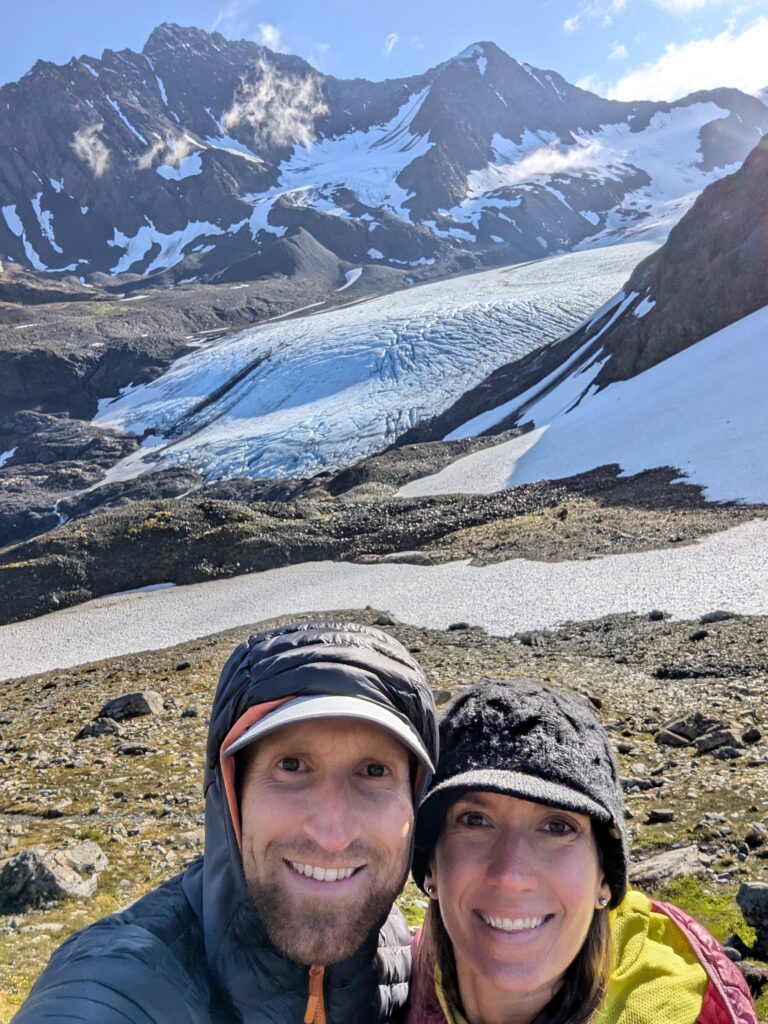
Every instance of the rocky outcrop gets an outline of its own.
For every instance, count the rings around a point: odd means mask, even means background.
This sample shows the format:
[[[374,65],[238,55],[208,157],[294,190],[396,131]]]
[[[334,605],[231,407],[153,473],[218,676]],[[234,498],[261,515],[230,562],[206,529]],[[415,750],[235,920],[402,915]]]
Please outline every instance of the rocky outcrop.
[[[0,914],[29,909],[51,900],[59,900],[67,897],[84,898],[92,896],[96,889],[99,875],[108,865],[108,858],[95,842],[86,840],[81,842],[72,842],[58,848],[50,850],[41,845],[21,852],[8,860],[0,870]]]
[[[707,187],[687,214],[673,230],[664,246],[635,269],[625,288],[627,296],[635,292],[639,299],[600,339],[601,348],[611,356],[595,381],[600,387],[635,375],[743,317],[768,304],[768,275],[765,268],[768,249],[768,136],[763,137],[737,172]],[[636,315],[638,303],[654,304],[642,316]]]

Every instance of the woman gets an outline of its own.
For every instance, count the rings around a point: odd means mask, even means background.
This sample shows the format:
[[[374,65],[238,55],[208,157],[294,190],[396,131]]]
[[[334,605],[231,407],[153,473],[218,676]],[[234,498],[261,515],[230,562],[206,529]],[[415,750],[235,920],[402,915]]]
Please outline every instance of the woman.
[[[417,818],[413,875],[431,901],[417,945],[416,964],[407,1024],[692,1024],[757,1024],[746,983],[712,936],[678,909],[627,890],[627,849],[623,797],[614,756],[602,727],[580,700],[527,680],[510,683],[484,683],[462,694],[446,713],[440,729],[441,763]]]

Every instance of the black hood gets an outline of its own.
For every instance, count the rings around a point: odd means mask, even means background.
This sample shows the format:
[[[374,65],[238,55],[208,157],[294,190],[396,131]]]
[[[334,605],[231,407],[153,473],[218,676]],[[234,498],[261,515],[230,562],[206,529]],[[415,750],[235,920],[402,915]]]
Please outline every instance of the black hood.
[[[220,766],[220,748],[235,723],[253,706],[295,696],[330,694],[367,697],[406,717],[418,732],[433,762],[437,763],[438,741],[434,701],[423,671],[398,641],[374,628],[356,624],[305,622],[271,629],[253,636],[234,651],[223,669],[214,700],[208,736],[205,781],[206,810],[202,897],[206,958],[214,976],[242,1009],[288,1002],[306,989],[307,968],[286,959],[271,944],[247,891],[238,844],[228,808]],[[354,1005],[367,987],[376,988],[374,965],[381,921],[359,952],[349,961],[328,967],[329,1021],[344,1017],[343,1005]]]

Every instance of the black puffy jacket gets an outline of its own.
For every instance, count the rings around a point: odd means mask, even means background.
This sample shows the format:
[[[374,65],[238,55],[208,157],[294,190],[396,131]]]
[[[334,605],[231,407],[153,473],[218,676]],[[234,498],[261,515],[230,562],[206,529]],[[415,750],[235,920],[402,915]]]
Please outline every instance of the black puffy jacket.
[[[359,625],[304,623],[258,634],[237,648],[224,667],[214,701],[208,737],[205,789],[205,854],[180,875],[156,889],[125,910],[102,920],[69,939],[54,955],[14,1020],[14,1024],[69,1021],[107,1024],[299,1024],[304,1020],[309,994],[309,968],[285,958],[271,943],[249,897],[220,772],[220,751],[225,736],[250,707],[296,694],[331,693],[363,695],[403,714],[419,732],[433,761],[438,759],[434,704],[424,674],[401,645],[378,630]],[[352,958],[326,968],[322,984],[327,1024],[356,1024],[392,1020],[405,1001],[410,970],[410,936],[402,915],[395,907]]]

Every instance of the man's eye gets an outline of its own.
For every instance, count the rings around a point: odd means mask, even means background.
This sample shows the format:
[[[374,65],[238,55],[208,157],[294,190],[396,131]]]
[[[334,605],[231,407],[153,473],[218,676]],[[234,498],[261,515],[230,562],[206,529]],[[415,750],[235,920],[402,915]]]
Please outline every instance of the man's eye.
[[[382,764],[374,762],[366,765],[364,769],[364,773],[367,777],[374,778],[378,778],[386,776],[388,773],[388,769]]]
[[[280,759],[279,764],[280,769],[287,772],[295,772],[299,771],[301,764],[299,757],[289,756]]]
[[[487,824],[487,820],[481,812],[473,811],[466,811],[461,814],[458,819],[459,823],[463,824],[470,828],[481,828]]]

